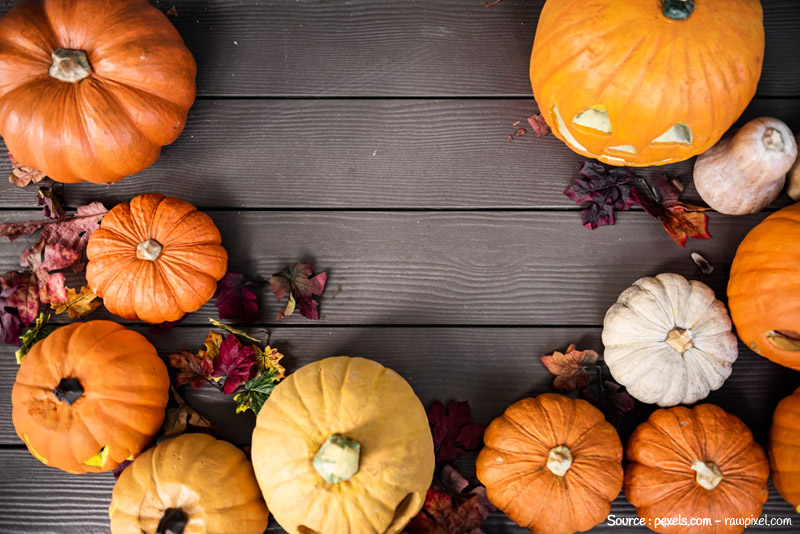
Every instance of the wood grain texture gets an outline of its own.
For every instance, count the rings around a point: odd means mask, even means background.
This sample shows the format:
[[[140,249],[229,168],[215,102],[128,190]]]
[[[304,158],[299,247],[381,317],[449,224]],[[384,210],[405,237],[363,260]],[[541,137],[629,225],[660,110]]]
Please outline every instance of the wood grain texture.
[[[287,208],[322,208],[575,209],[576,205],[563,195],[584,160],[553,136],[535,138],[525,118],[538,110],[532,99],[490,100],[414,100],[290,100],[198,101],[190,113],[186,129],[174,144],[165,148],[160,159],[150,168],[110,186],[71,184],[64,186],[65,204],[73,207],[99,199],[110,206],[148,190],[188,199],[200,207]],[[795,131],[800,130],[800,99],[754,101],[738,123],[769,114],[784,121]],[[35,188],[19,189],[4,179],[11,169],[4,145],[0,146],[0,208],[28,208],[35,205]],[[683,177],[686,201],[699,201],[691,177],[694,160],[637,171],[646,177],[662,171]],[[511,124],[520,119],[528,133],[509,142],[506,137],[518,129]],[[790,201],[784,194],[776,205]]]
[[[306,0],[288,2],[284,0],[150,0],[164,12],[174,3],[179,16],[172,19],[198,63],[198,94],[212,96],[524,96],[532,94],[528,74],[530,52],[543,0],[506,0],[488,9],[484,7],[485,0],[356,0],[345,2]],[[800,50],[794,45],[800,29],[800,5],[794,0],[763,0],[766,34],[766,55],[759,93],[765,96],[795,96],[800,94]],[[14,2],[4,1],[0,13],[5,13]]]

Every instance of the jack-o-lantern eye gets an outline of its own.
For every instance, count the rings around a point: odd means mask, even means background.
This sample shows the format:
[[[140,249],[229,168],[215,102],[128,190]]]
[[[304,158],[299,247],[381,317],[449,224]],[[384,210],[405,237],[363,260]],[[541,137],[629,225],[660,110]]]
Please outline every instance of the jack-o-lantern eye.
[[[674,125],[662,135],[654,139],[653,143],[674,143],[690,145],[693,144],[693,131],[688,125],[682,122],[679,122]]]
[[[607,109],[604,105],[595,105],[576,115],[573,119],[573,123],[578,125],[605,133],[612,133],[612,128]]]
[[[617,146],[609,147],[609,150],[611,150],[628,153],[632,154],[636,154],[638,152],[636,148],[634,146],[630,145],[619,145],[621,146]]]

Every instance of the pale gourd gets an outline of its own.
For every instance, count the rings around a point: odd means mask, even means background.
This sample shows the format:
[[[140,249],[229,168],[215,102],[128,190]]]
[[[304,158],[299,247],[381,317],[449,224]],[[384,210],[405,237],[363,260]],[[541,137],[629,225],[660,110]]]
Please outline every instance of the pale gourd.
[[[616,381],[625,386],[633,397],[645,403],[655,403],[664,407],[697,402],[721,386],[731,373],[732,365],[738,357],[737,337],[732,333],[732,323],[724,304],[715,298],[714,291],[699,281],[688,281],[680,275],[667,273],[639,279],[619,296],[618,300],[606,313],[602,335],[605,347],[604,360]]]
[[[787,174],[797,157],[797,144],[794,136],[786,124],[774,118],[762,117],[749,122],[731,137],[725,138],[698,158],[693,171],[695,187],[702,198],[712,209],[725,214],[736,215],[755,213],[763,209],[777,198],[784,186]]]
[[[798,157],[792,166],[787,177],[787,193],[794,201],[800,201],[800,157]],[[796,144],[800,144],[800,133],[798,133],[795,140]]]

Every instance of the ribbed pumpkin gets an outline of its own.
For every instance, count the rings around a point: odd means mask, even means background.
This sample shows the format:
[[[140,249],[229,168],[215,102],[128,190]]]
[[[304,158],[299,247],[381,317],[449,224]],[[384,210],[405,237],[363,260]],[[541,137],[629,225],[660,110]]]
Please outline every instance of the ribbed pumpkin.
[[[216,289],[216,283],[225,275],[227,267],[227,253],[221,245],[221,235],[209,216],[196,210],[194,206],[184,200],[155,193],[149,193],[133,198],[131,202],[117,205],[102,220],[101,227],[92,234],[87,246],[88,263],[86,273],[88,283],[93,292],[103,299],[105,307],[114,314],[127,319],[156,323],[179,320],[185,313],[196,311],[212,297]]]
[[[740,339],[755,352],[779,364],[800,371],[800,202],[772,214],[750,231],[738,247],[731,269],[727,291],[732,318]]]
[[[489,500],[515,522],[537,534],[569,534],[590,529],[607,518],[613,500],[620,494],[623,478],[621,442],[614,427],[605,420],[601,412],[586,401],[549,393],[518,401],[506,409],[503,415],[491,422],[484,435],[485,447],[477,458],[477,477],[486,487]]]
[[[710,403],[691,408],[679,407],[657,410],[635,430],[627,445],[626,456],[629,462],[625,470],[625,496],[652,530],[670,534],[685,534],[687,526],[678,524],[671,525],[657,522],[680,518],[710,518],[713,524],[691,526],[691,532],[701,534],[737,534],[746,529],[744,525],[726,525],[726,518],[751,518],[758,517],[768,496],[767,480],[769,475],[769,466],[763,450],[754,440],[751,432],[739,418]]]
[[[168,18],[145,0],[23,0],[0,20],[0,132],[9,150],[21,164],[40,170],[58,182],[114,182],[149,166],[158,158],[162,146],[172,143],[184,128],[188,110],[194,101],[196,67],[193,57]]]
[[[555,135],[577,153],[615,165],[640,166],[665,164],[684,160],[713,146],[744,110],[754,95],[760,76],[764,52],[764,32],[760,0],[551,0],[546,2],[539,18],[530,64],[531,83],[540,111]]]
[[[782,497],[794,507],[796,511],[800,514],[800,388],[791,395],[783,399],[778,405],[773,416],[768,449],[773,483]]]
[[[13,422],[17,433],[34,456],[47,465],[72,473],[100,472],[114,469],[123,461],[137,455],[151,440],[162,424],[168,399],[169,379],[166,367],[151,344],[140,334],[111,321],[90,321],[61,327],[34,345],[21,364],[12,390]]]
[[[258,415],[252,443],[252,458],[257,478],[268,506],[280,525],[291,534],[334,533],[366,534],[397,534],[420,511],[433,477],[435,462],[432,436],[424,408],[408,383],[395,372],[373,361],[361,358],[335,357],[308,364],[290,375],[275,388]]]
[[[241,450],[226,442],[218,440],[206,434],[184,434],[165,441],[141,454],[131,465],[125,468],[114,487],[109,510],[111,534],[162,534],[167,532],[189,534],[263,534],[268,524],[268,511],[262,497],[250,463]]]

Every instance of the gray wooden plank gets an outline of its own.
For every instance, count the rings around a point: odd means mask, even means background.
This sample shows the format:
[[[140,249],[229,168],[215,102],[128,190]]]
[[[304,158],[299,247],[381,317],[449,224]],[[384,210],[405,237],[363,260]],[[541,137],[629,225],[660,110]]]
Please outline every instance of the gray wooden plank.
[[[710,240],[691,240],[686,250],[675,244],[657,221],[642,211],[619,213],[616,225],[592,231],[582,226],[578,212],[426,212],[208,211],[222,232],[223,243],[229,254],[229,270],[266,278],[297,259],[313,261],[316,269],[328,271],[328,285],[321,302],[321,324],[580,325],[600,325],[607,310],[622,291],[639,278],[669,271],[692,277],[697,270],[688,253],[698,250],[717,268],[705,281],[724,298],[728,271],[739,242],[767,213],[738,217],[710,214]],[[19,255],[34,239],[29,236],[0,247],[0,273],[18,268]],[[280,307],[266,285],[255,288],[262,301],[261,323],[274,322]],[[216,316],[216,309],[211,302],[186,318],[186,323],[205,324],[208,316]],[[5,220],[22,220],[32,212],[5,212]],[[308,321],[296,314],[284,321],[295,324]],[[73,286],[83,283],[79,278],[69,283]]]
[[[297,96],[302,95],[325,96],[526,96],[532,94],[528,74],[530,53],[543,0],[506,0],[486,10],[483,0],[429,0],[424,2],[401,0],[356,0],[345,2],[310,0],[291,2],[279,0],[152,0],[162,11],[175,4],[179,15],[173,21],[198,62],[198,93],[213,96]],[[800,28],[800,7],[795,0],[763,0],[767,45],[759,93],[765,96],[800,96],[800,52],[795,43]],[[7,0],[0,7],[0,13],[5,13],[14,2]]]
[[[165,148],[161,158],[149,169],[110,186],[71,184],[64,186],[65,203],[72,207],[98,199],[112,205],[145,191],[157,191],[191,200],[200,207],[288,208],[462,208],[567,209],[577,207],[562,194],[576,175],[582,159],[553,136],[535,138],[524,119],[538,110],[531,99],[491,100],[323,100],[199,101],[191,111],[185,132],[174,144]],[[754,100],[739,123],[761,115],[772,115],[788,123],[795,131],[800,130],[800,99]],[[5,179],[11,168],[4,145],[0,144],[0,208],[34,206],[35,188],[18,189]],[[693,161],[641,170],[646,177],[662,171],[684,177],[687,201],[700,200],[691,181]],[[511,124],[519,119],[530,132],[510,142],[506,138],[518,128]],[[789,202],[785,194],[779,202]]]

